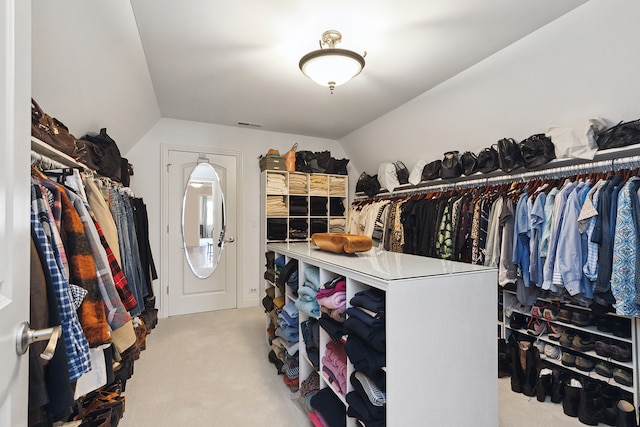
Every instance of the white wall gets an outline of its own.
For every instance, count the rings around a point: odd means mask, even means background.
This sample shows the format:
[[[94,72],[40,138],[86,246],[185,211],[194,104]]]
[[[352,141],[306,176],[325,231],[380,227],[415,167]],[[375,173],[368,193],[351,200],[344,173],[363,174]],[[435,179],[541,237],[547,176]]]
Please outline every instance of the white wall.
[[[160,118],[160,113],[130,1],[74,0],[32,0],[32,96],[46,112],[62,121],[77,138],[87,133],[97,133],[106,126],[108,134],[117,142],[121,152],[127,152]]]
[[[297,141],[299,150],[319,151],[330,150],[333,157],[344,158],[345,153],[336,141],[278,133],[170,119],[162,119],[125,155],[134,166],[134,175],[131,179],[131,186],[136,194],[143,197],[149,214],[150,242],[154,258],[159,263],[161,255],[161,217],[161,144],[182,146],[205,147],[216,149],[241,151],[243,158],[242,185],[243,191],[241,201],[243,209],[238,226],[242,228],[243,242],[243,252],[238,254],[239,263],[242,270],[242,282],[237,283],[242,290],[242,296],[237,303],[239,307],[257,305],[264,295],[262,291],[252,294],[248,293],[250,288],[263,289],[261,278],[264,271],[264,257],[260,248],[260,173],[258,157],[272,148],[278,149],[282,155]],[[154,290],[159,299],[163,297],[159,291],[162,277],[154,283]],[[350,181],[354,181],[353,175],[356,173],[350,165]],[[258,223],[257,227],[252,226],[254,219]]]
[[[592,0],[489,58],[340,140],[345,150],[357,168],[375,174],[381,162],[401,160],[411,169],[419,158],[427,160],[441,159],[444,152],[456,149],[460,151],[470,150],[476,152],[504,137],[521,140],[535,133],[544,132],[552,125],[566,125],[597,116],[605,118],[609,123],[640,118],[640,25],[640,2],[625,0]]]

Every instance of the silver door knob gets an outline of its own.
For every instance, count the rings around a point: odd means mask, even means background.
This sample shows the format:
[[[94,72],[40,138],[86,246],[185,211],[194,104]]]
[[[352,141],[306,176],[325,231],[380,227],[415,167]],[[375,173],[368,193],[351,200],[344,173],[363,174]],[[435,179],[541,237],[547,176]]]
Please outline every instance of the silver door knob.
[[[224,241],[226,242],[224,243],[230,243],[235,242],[235,238],[234,237],[230,237],[228,239],[227,237]]]
[[[40,355],[41,359],[50,360],[53,358],[58,340],[61,334],[61,326],[57,326],[50,328],[38,330],[31,329],[28,322],[23,322],[18,329],[16,343],[16,349],[19,354],[25,354],[31,344],[37,342],[48,340],[48,343],[45,349]]]

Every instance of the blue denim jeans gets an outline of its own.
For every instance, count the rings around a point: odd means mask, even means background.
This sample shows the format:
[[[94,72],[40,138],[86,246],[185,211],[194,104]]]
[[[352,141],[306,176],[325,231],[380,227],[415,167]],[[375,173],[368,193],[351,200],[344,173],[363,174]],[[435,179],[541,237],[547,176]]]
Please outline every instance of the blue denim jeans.
[[[112,212],[117,227],[119,238],[119,246],[123,266],[121,266],[137,304],[135,308],[131,310],[131,316],[138,316],[144,309],[144,297],[146,293],[146,288],[141,270],[140,259],[137,244],[137,240],[133,218],[133,214],[128,197],[114,189],[110,189],[109,194]]]

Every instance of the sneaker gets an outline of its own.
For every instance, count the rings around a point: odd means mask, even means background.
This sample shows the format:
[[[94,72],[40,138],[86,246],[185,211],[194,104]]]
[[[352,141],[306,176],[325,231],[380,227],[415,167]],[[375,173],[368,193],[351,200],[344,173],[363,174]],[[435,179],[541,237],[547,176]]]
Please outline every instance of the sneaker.
[[[548,358],[552,359],[559,360],[561,359],[562,353],[559,347],[550,344],[546,344],[544,350],[544,355]]]
[[[577,334],[572,341],[571,349],[572,348],[576,350],[582,352],[590,351],[594,349],[595,342],[592,336],[587,334]]]
[[[631,347],[626,343],[619,342],[611,345],[611,358],[617,361],[622,362],[628,362],[632,360]]]
[[[600,375],[607,378],[612,378],[613,376],[613,369],[614,371],[613,365],[604,361],[600,361],[596,363],[595,367],[595,371]]]
[[[546,323],[542,322],[538,319],[533,319],[533,321],[527,328],[527,332],[529,335],[538,336],[542,335],[542,334],[546,329]]]
[[[593,320],[593,316],[588,312],[581,310],[577,310],[572,313],[571,321],[574,325],[584,327],[589,326]]]
[[[558,320],[566,323],[570,323],[571,321],[572,316],[572,312],[570,309],[566,308],[561,308],[559,311]]]
[[[609,341],[604,341],[600,340],[595,342],[595,346],[594,346],[596,354],[603,357],[609,358],[611,354],[611,342]]]
[[[583,371],[588,372],[594,369],[595,365],[595,363],[592,359],[585,357],[581,356],[577,356],[575,359],[575,365],[578,369]]]
[[[620,384],[630,387],[634,386],[633,385],[633,379],[631,371],[626,369],[620,368],[615,368],[613,371],[613,376],[614,380]]]
[[[550,326],[551,332],[548,333],[548,337],[549,339],[554,341],[558,341],[563,333],[566,331],[565,327],[555,324],[550,324]]]
[[[532,306],[530,314],[532,317],[539,318],[539,319],[543,318],[543,307],[537,305],[533,305],[535,306]]]
[[[574,338],[574,335],[572,331],[566,331],[561,334],[561,335],[559,339],[559,344],[564,347],[567,348],[571,348],[572,343]]]
[[[522,314],[517,312],[513,312],[509,320],[509,327],[512,329],[522,329],[526,326],[528,319],[525,315]]]
[[[547,307],[545,307],[543,311],[543,318],[547,320],[548,321],[553,321],[558,320],[559,313],[559,309],[555,307],[551,306]]]
[[[565,352],[562,354],[561,361],[562,365],[570,367],[574,367],[576,362],[576,358],[575,355],[570,353]]]

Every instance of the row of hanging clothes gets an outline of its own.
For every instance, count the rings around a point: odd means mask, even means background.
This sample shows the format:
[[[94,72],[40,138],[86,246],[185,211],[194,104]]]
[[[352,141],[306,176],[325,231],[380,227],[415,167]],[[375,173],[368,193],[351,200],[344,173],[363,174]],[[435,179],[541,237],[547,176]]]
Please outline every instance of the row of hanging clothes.
[[[515,285],[520,304],[530,305],[545,292],[566,301],[627,316],[638,316],[640,312],[640,257],[635,255],[640,252],[640,181],[639,158],[634,157],[613,162],[600,162],[543,173],[502,178],[507,182],[469,187],[425,189],[416,194],[357,201],[350,206],[348,214],[348,233],[369,235],[377,247],[392,251],[484,265],[498,268],[498,281],[501,286]]]
[[[144,346],[144,338],[157,321],[152,282],[157,276],[149,244],[147,211],[143,200],[134,196],[131,190],[106,178],[98,177],[91,171],[65,165],[32,151],[31,158],[31,327],[37,329],[61,326],[61,336],[50,361],[39,356],[41,348],[30,351],[29,426],[49,426],[57,422],[86,418],[88,406],[119,406],[122,415],[125,397],[118,397],[133,372],[133,365]],[[86,395],[99,396],[104,387],[110,387],[111,402],[87,402]]]

